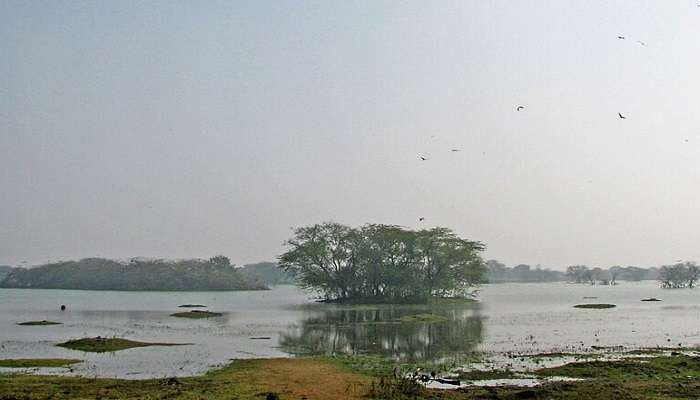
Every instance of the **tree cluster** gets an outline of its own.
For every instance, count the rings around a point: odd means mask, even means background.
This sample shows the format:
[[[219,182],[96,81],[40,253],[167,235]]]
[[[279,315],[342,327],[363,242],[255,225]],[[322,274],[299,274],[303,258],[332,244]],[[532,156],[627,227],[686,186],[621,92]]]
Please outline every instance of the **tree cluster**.
[[[319,291],[326,299],[344,301],[359,300],[393,302],[408,302],[425,301],[434,296],[454,296],[466,294],[469,287],[484,282],[485,267],[479,253],[485,248],[481,243],[460,238],[448,228],[439,228],[415,231],[392,225],[371,224],[356,228],[330,222],[296,229],[292,238],[285,243],[289,248],[279,259],[282,268],[295,275],[301,286]]]
[[[693,288],[695,285],[700,275],[700,268],[695,262],[685,262],[661,267],[659,274],[659,281],[662,288]]]
[[[513,267],[508,267],[496,260],[490,260],[486,262],[487,272],[487,279],[489,283],[522,282],[554,282],[564,280],[564,273],[560,271],[556,271],[548,269],[544,269],[539,266],[534,268],[523,263]]]
[[[19,288],[83,289],[90,290],[220,290],[265,289],[264,285],[246,280],[244,276],[231,265],[229,259],[224,256],[217,256],[207,260],[158,260],[135,258],[127,262],[123,262],[99,258],[88,258],[76,261],[57,262],[29,269],[19,268],[15,269],[0,282],[0,287]]]

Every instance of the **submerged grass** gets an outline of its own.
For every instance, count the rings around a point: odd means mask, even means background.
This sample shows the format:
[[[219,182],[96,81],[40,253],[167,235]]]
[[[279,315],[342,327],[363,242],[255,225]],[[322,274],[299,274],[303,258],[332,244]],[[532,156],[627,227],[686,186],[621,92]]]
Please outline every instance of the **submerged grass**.
[[[398,321],[405,323],[429,323],[444,322],[450,320],[446,317],[441,315],[431,314],[421,314],[409,315],[398,318]]]
[[[157,343],[133,341],[131,340],[120,338],[108,338],[97,337],[93,338],[85,338],[67,341],[67,342],[57,344],[56,346],[87,352],[111,352],[133,348],[155,346],[174,346],[185,345],[180,343]]]
[[[60,325],[63,323],[59,322],[58,322],[43,320],[41,321],[29,321],[18,323],[17,324],[17,325],[26,326],[41,326],[56,325]]]
[[[171,316],[182,318],[186,318],[197,319],[206,318],[219,317],[223,315],[222,313],[213,312],[209,311],[195,310],[190,311],[182,312],[171,314]]]
[[[7,368],[34,368],[43,367],[50,368],[63,367],[82,362],[81,360],[73,359],[0,359],[0,367]]]

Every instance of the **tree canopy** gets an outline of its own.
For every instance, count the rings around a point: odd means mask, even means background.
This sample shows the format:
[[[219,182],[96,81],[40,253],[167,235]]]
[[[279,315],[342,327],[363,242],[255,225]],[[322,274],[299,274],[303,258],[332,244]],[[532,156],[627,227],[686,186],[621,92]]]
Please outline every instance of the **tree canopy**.
[[[207,260],[156,260],[133,258],[128,263],[99,258],[88,258],[77,261],[69,261],[48,264],[30,269],[16,268],[0,282],[0,287],[13,288],[41,288],[103,290],[231,290],[266,289],[264,284],[247,280],[230,262],[226,256],[217,256]]]
[[[293,237],[285,243],[290,249],[279,257],[280,267],[296,276],[301,286],[320,291],[326,299],[342,300],[364,300],[395,302],[425,301],[434,296],[451,296],[464,295],[469,288],[484,281],[485,268],[479,253],[485,249],[482,243],[461,238],[448,228],[437,228],[415,231],[394,225],[370,224],[357,228],[330,222],[295,229]]]

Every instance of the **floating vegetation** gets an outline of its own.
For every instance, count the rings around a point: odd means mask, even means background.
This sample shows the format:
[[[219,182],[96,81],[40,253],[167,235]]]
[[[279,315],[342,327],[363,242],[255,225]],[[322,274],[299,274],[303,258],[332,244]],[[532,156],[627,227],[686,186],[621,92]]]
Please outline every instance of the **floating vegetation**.
[[[185,305],[180,305],[177,307],[182,308],[204,308],[208,307],[206,305],[196,304],[183,304]]]
[[[398,321],[405,323],[415,323],[419,322],[424,323],[428,323],[443,322],[448,321],[448,318],[444,316],[433,314],[417,314],[413,315],[409,315],[398,318]]]
[[[85,338],[73,340],[58,344],[57,346],[79,351],[92,352],[111,352],[133,348],[155,346],[174,346],[183,345],[185,344],[171,343],[158,343],[142,342],[119,338],[103,338],[98,336],[94,338]]]
[[[43,320],[41,321],[29,321],[18,323],[17,324],[17,325],[26,326],[41,326],[56,325],[60,325],[63,323],[59,322],[58,322]]]
[[[593,309],[603,309],[614,308],[617,306],[613,304],[606,304],[602,303],[604,304],[582,304],[574,305],[574,308]]]
[[[82,360],[72,359],[0,359],[0,367],[7,368],[41,368],[39,367],[51,368],[66,367],[66,366],[82,362]]]
[[[222,313],[213,312],[209,311],[195,310],[190,310],[192,311],[174,313],[170,315],[172,316],[182,318],[186,318],[197,319],[206,318],[219,317],[223,315]]]

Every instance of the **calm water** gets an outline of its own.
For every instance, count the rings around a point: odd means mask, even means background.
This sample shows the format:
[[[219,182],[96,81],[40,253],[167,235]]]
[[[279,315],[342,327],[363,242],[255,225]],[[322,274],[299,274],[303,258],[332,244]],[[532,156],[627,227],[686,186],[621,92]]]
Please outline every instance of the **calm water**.
[[[249,292],[116,292],[0,289],[0,358],[65,357],[86,360],[72,369],[44,370],[39,372],[136,378],[200,374],[213,367],[241,358],[280,357],[320,353],[377,354],[395,359],[429,361],[443,360],[477,351],[498,355],[505,352],[533,353],[589,349],[593,346],[620,346],[631,347],[700,345],[700,292],[693,290],[661,290],[655,282],[624,283],[613,287],[564,284],[504,284],[484,286],[479,295],[480,303],[456,307],[344,307],[313,304],[308,294],[290,286],[279,286],[270,291]],[[97,335],[124,337],[134,340],[191,343],[187,346],[140,348],[105,354],[84,353],[55,347],[56,343],[70,339]],[[176,306],[188,303],[207,304],[209,310],[225,313],[222,317],[203,320],[190,320],[171,317],[170,313],[182,311]],[[399,324],[397,318],[421,313],[437,314],[448,318],[448,322]],[[585,302],[614,303],[618,308],[604,310],[573,309],[573,305]],[[18,321],[44,320],[63,321],[63,325],[43,327],[17,326]],[[639,302],[646,297],[659,297],[663,302]],[[69,307],[64,313],[58,309],[62,303]]]

